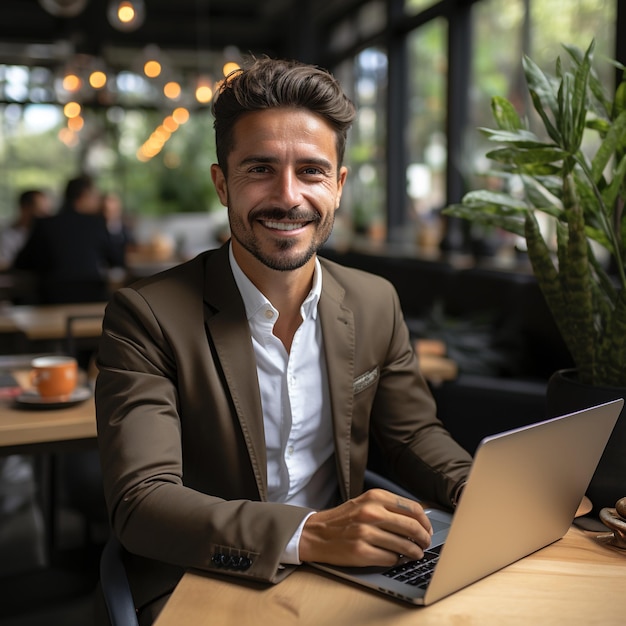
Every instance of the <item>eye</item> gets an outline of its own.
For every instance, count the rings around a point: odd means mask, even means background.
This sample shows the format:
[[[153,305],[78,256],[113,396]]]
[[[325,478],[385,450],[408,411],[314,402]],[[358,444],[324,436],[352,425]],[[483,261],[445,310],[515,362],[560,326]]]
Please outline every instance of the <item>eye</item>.
[[[303,167],[302,173],[303,175],[308,176],[323,176],[325,175],[325,171],[319,167],[317,166],[308,166],[304,168]]]
[[[255,165],[248,170],[249,173],[258,174],[266,173],[270,170],[269,169],[266,165]]]

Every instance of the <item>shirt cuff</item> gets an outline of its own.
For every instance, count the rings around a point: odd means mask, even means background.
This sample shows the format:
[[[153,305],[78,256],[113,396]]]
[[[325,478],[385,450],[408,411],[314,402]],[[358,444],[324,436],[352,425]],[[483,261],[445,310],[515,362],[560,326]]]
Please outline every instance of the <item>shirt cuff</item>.
[[[452,504],[454,508],[456,508],[460,500],[463,490],[467,483],[467,481],[462,481],[456,488],[453,494],[452,499]]]
[[[312,515],[317,511],[314,511],[307,514],[298,527],[290,540],[286,546],[281,557],[280,562],[286,565],[298,565],[302,563],[299,557],[299,544],[304,525],[311,515]]]

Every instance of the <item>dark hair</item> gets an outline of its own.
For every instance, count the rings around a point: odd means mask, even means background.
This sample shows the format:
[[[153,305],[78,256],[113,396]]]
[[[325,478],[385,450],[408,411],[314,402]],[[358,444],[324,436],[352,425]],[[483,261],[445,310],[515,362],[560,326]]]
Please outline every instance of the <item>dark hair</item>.
[[[339,166],[343,161],[347,132],[355,117],[355,107],[343,91],[337,80],[327,71],[318,67],[294,61],[257,58],[247,68],[235,70],[224,80],[213,103],[214,124],[217,156],[218,162],[226,176],[227,170],[227,158],[234,146],[234,126],[241,116],[249,112],[285,107],[304,108],[320,116],[328,122],[335,131],[337,154]]]
[[[73,207],[76,201],[87,191],[95,187],[95,183],[92,177],[86,174],[83,174],[68,181],[65,190],[63,204],[65,208]]]
[[[38,189],[29,189],[19,194],[18,199],[18,206],[26,208],[34,205],[38,197],[45,195],[43,191]]]

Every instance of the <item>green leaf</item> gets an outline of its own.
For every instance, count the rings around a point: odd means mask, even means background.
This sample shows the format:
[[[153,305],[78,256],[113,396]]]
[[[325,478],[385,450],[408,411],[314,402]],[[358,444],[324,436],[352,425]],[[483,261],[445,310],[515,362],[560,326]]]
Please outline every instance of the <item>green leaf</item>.
[[[448,207],[442,211],[443,215],[456,217],[470,220],[471,222],[490,227],[496,227],[515,234],[524,238],[524,218],[522,214],[518,213],[517,214],[508,212],[501,207],[496,205],[475,205],[455,204]]]
[[[467,193],[463,198],[463,205],[494,205],[504,207],[518,211],[525,211],[530,208],[523,199],[519,199],[507,193],[496,192],[487,190],[475,190]]]
[[[594,47],[590,47],[587,51],[583,60],[575,74],[571,104],[572,108],[572,139],[571,148],[572,152],[578,150],[582,141],[588,107],[587,87],[591,65],[591,52]]]
[[[626,141],[626,109],[615,119],[605,136],[593,159],[591,168],[593,181],[597,184],[605,169],[615,152],[619,147],[623,146]]]
[[[518,148],[500,148],[487,153],[487,158],[506,164],[514,165],[531,164],[548,164],[563,160],[567,153],[556,147],[543,147],[530,149]]]
[[[618,165],[615,169],[613,174],[613,178],[609,185],[602,191],[602,199],[603,197],[605,207],[612,213],[617,201],[621,189],[624,184],[626,177],[626,155],[624,155]]]
[[[529,91],[535,109],[541,118],[546,131],[552,140],[558,145],[562,145],[563,143],[562,137],[560,132],[550,119],[543,107],[540,95],[534,90]]]
[[[542,148],[548,146],[554,145],[541,142],[535,134],[529,131],[522,129],[515,131],[496,130],[485,128],[479,128],[491,141],[505,143],[509,143],[521,148]]]
[[[498,96],[494,96],[491,101],[492,114],[498,126],[502,130],[507,130],[511,131],[523,128],[523,125],[517,112],[512,103],[505,98]]]

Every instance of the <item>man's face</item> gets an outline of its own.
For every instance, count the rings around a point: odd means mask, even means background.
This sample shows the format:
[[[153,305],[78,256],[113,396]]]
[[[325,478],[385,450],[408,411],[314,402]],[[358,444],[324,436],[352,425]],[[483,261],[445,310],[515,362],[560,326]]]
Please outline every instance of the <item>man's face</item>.
[[[40,218],[41,217],[45,217],[51,214],[52,206],[51,200],[47,195],[43,194],[36,194],[33,198],[31,213],[32,217]]]
[[[249,255],[269,268],[282,271],[296,269],[307,263],[331,234],[335,212],[339,205],[347,170],[344,166],[338,171],[335,134],[330,125],[322,118],[304,109],[281,108],[249,113],[239,119],[234,130],[234,147],[228,158],[228,180],[217,165],[212,166],[212,175],[220,200],[228,209],[234,253],[245,262]]]

